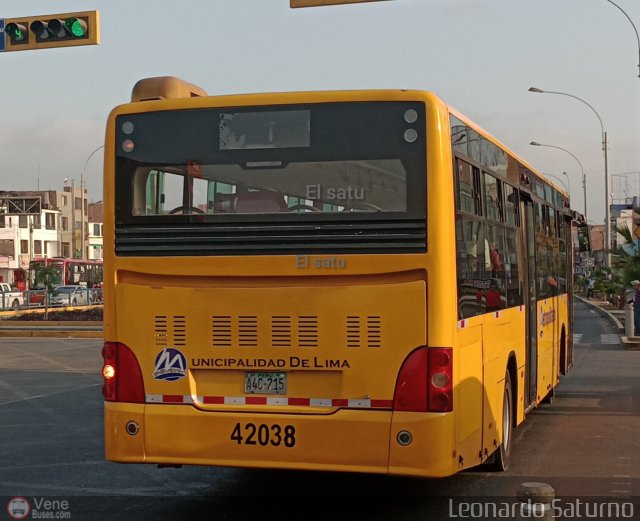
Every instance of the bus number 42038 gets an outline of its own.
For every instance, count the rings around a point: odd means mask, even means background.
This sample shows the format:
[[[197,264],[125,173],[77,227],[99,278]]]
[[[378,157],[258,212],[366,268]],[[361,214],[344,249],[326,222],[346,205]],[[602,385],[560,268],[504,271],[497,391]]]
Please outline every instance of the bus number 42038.
[[[236,423],[236,424],[231,434],[230,439],[238,444],[268,446],[268,445],[279,446],[283,445],[288,448],[294,447],[296,442],[295,433],[295,427],[291,425],[282,426],[277,424],[268,425],[264,424],[245,423],[247,424]]]

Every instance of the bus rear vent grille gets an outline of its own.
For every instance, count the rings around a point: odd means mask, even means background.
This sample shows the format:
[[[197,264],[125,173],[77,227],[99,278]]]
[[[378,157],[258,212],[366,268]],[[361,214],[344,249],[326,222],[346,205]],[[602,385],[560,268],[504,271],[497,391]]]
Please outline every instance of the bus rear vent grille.
[[[212,317],[212,347],[258,347],[260,338],[264,343],[269,342],[272,347],[292,347],[292,346],[313,348],[319,346],[319,329],[317,316],[294,316],[282,315],[272,316],[268,325],[260,322],[257,316],[241,316],[217,315]]]
[[[348,348],[358,348],[362,347],[377,348],[381,347],[381,316],[368,316],[364,317],[356,316],[348,316],[346,320],[346,344]]]
[[[212,342],[214,347],[232,347],[232,322],[230,316],[218,316],[212,316]]]
[[[293,255],[388,253],[424,253],[426,249],[426,225],[424,219],[412,219],[392,220],[381,220],[338,222],[327,221],[297,222],[227,223],[193,223],[178,225],[162,223],[143,225],[117,224],[115,240],[115,253],[119,256],[142,256],[147,257],[166,256]]]
[[[165,347],[186,346],[187,339],[186,332],[186,317],[178,315],[174,316],[169,316],[163,315],[154,317],[154,331],[155,345],[158,347]]]

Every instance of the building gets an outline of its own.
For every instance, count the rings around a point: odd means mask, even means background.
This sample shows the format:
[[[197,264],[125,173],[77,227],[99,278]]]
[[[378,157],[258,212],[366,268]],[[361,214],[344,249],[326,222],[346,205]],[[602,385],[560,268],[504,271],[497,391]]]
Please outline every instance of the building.
[[[91,234],[97,229],[89,226],[89,215],[86,189],[75,188],[73,183],[62,190],[2,192],[3,198],[32,198],[39,197],[41,201],[41,213],[36,215],[0,215],[0,280],[11,284],[20,289],[26,289],[27,271],[31,260],[35,258],[50,257],[84,258],[102,258],[102,241],[101,202],[100,206],[99,238],[90,239]],[[97,246],[99,239],[98,256],[95,249],[89,246],[93,240]],[[89,257],[89,252],[93,253],[94,257]]]
[[[63,192],[57,192],[59,200],[59,205],[61,212],[61,256],[71,258],[86,258],[86,248],[88,237],[88,203],[86,189],[76,188],[74,183],[70,186],[65,186]]]
[[[88,242],[86,256],[87,259],[103,259],[103,205],[101,201],[96,203],[90,203],[88,206]]]
[[[0,279],[20,289],[26,289],[27,272],[30,260],[36,257],[53,257],[61,255],[61,247],[59,231],[60,210],[57,204],[57,192],[53,191],[43,192],[11,192],[11,196],[20,197],[29,197],[40,196],[42,202],[40,214],[30,215],[0,215]]]

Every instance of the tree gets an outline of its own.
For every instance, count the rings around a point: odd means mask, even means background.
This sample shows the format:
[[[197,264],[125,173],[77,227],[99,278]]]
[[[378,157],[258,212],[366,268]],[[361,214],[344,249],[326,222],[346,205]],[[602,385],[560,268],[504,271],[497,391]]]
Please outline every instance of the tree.
[[[615,225],[614,229],[623,239],[623,244],[617,248],[614,253],[616,257],[615,262],[616,266],[622,273],[622,278],[627,287],[631,280],[635,280],[640,279],[640,257],[637,253],[631,228],[626,224],[619,223]]]
[[[52,264],[47,265],[43,263],[37,263],[34,269],[34,285],[37,286],[43,285],[45,289],[44,303],[45,309],[44,319],[48,321],[49,294],[54,291],[54,287],[61,279],[61,268]]]

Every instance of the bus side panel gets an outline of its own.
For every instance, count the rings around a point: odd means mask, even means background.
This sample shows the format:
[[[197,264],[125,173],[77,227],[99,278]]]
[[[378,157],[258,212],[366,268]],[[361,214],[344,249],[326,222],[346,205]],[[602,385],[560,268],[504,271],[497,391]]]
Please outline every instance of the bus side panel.
[[[459,330],[457,336],[456,348],[454,354],[454,363],[458,373],[453,377],[456,384],[454,391],[454,411],[456,419],[455,445],[461,467],[470,467],[480,463],[479,458],[482,445],[482,424],[484,396],[483,367],[483,326],[480,324]]]
[[[513,395],[516,405],[515,421],[516,419],[516,426],[523,422],[525,417],[525,373],[526,351],[526,319],[524,306],[520,306],[512,311],[511,320],[511,327],[509,352],[514,352],[517,371],[517,376],[512,383],[516,388]]]
[[[568,294],[564,294],[559,297],[558,316],[558,343],[557,362],[553,385],[555,387],[560,381],[560,376],[564,369],[563,364],[566,365],[569,343],[572,339],[572,331],[570,326],[569,309],[569,298]],[[563,338],[563,331],[564,333],[564,341]]]
[[[484,380],[483,431],[482,461],[486,460],[498,447],[502,438],[501,426],[502,402],[509,353],[513,351],[513,344],[514,338],[511,333],[513,328],[513,319],[517,319],[518,313],[517,309],[512,309],[488,313],[484,316],[484,358],[483,362]]]
[[[537,392],[536,402],[540,402],[550,391],[555,381],[554,372],[554,362],[557,344],[559,335],[556,335],[556,323],[558,318],[557,307],[557,297],[553,297],[537,302],[538,310],[538,322],[537,326],[538,336],[538,349]]]

